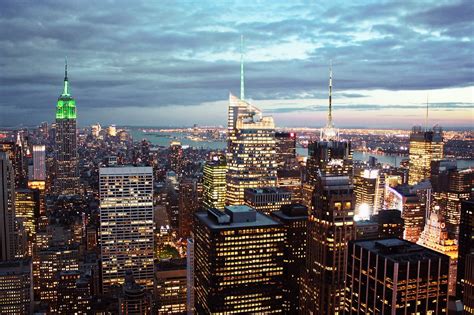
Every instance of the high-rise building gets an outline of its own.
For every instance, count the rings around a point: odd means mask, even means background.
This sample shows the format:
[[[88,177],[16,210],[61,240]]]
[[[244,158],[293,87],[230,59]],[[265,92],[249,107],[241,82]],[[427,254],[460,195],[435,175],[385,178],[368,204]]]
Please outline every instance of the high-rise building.
[[[282,188],[272,187],[264,187],[262,188],[248,188],[244,190],[244,198],[245,204],[254,209],[269,215],[273,212],[280,210],[282,206],[286,205],[290,205],[292,202],[292,195],[291,191]]]
[[[156,305],[158,314],[182,314],[186,312],[187,307],[186,303],[187,299],[187,283],[186,258],[180,259],[172,259],[168,261],[163,260],[157,264],[155,274],[155,293],[154,291]]]
[[[297,167],[296,156],[296,134],[293,132],[275,132],[276,146],[276,158],[278,170],[289,170],[293,169]]]
[[[365,220],[361,220],[355,221],[355,239],[359,240],[364,239],[373,239],[378,238],[378,232],[379,226],[377,220],[376,222],[376,217],[372,217],[369,219]]]
[[[283,205],[280,210],[272,212],[271,216],[283,224],[285,233],[284,271],[284,288],[283,286],[284,298],[283,306],[285,314],[298,314],[300,311],[299,299],[300,301],[300,285],[306,254],[307,228],[308,211],[305,206],[298,204],[292,204],[290,205]]]
[[[63,271],[59,273],[58,282],[58,305],[57,309],[59,314],[65,314],[68,312],[71,314],[77,314],[78,310],[76,285],[77,282],[80,278],[80,270],[71,270],[69,271]]]
[[[425,205],[417,194],[406,185],[401,185],[394,188],[388,187],[387,190],[387,200],[389,200],[388,207],[392,209],[396,209],[401,212],[401,216],[404,221],[404,233],[403,238],[411,242],[417,242],[424,227],[425,221]]]
[[[37,192],[39,200],[39,214],[43,217],[46,213],[46,181],[38,180],[29,180],[28,183],[28,189],[32,190],[36,192]]]
[[[2,141],[0,144],[0,151],[6,152],[7,156],[9,159],[11,164],[14,171],[14,176],[15,180],[14,182],[15,188],[23,188],[27,177],[25,171],[25,166],[24,151],[22,145],[21,139],[19,137],[16,142],[14,141]]]
[[[344,303],[344,278],[347,259],[347,247],[348,241],[354,238],[355,231],[353,218],[354,214],[355,198],[353,193],[352,176],[352,154],[350,142],[339,141],[338,134],[332,123],[332,71],[331,69],[329,83],[329,102],[328,121],[326,126],[321,132],[321,141],[312,143],[309,147],[308,171],[307,178],[307,191],[312,192],[306,196],[312,200],[304,202],[311,205],[309,220],[305,271],[302,282],[300,304],[302,313],[325,314],[337,314],[342,312]]]
[[[275,145],[275,125],[272,117],[262,115],[262,111],[245,100],[243,70],[243,58],[241,64],[241,95],[240,99],[231,94],[229,96],[228,119],[227,150],[227,173],[226,177],[227,187],[226,203],[230,205],[240,205],[244,203],[244,189],[272,186],[276,186],[276,173],[277,169]]]
[[[347,261],[347,243],[356,236],[353,218],[354,212],[354,202],[353,187],[349,176],[324,176],[319,179],[313,201],[313,209],[308,222],[308,235],[306,259],[306,265],[301,294],[301,305],[303,313],[326,314],[336,314],[342,312],[344,301],[344,278]]]
[[[356,200],[355,209],[355,213],[354,220],[366,220],[370,218],[370,216],[377,214],[382,208],[383,204],[384,182],[377,169],[365,169],[359,174],[354,176],[353,180],[354,184],[354,192]]]
[[[180,175],[184,165],[183,164],[183,150],[180,142],[176,141],[172,141],[170,144],[169,151],[169,155],[170,169],[174,171],[178,176]]]
[[[55,192],[59,195],[70,195],[78,193],[79,189],[78,162],[77,149],[76,120],[77,116],[75,99],[71,95],[69,89],[69,84],[67,74],[67,62],[65,68],[64,88],[62,93],[58,99],[56,110],[56,135],[55,139],[56,159],[56,165]]]
[[[45,145],[33,145],[33,173],[31,179],[34,180],[38,180],[45,181],[46,179],[46,160]]]
[[[466,265],[467,261],[466,260],[469,255],[474,255],[474,200],[470,200],[466,201],[462,201],[461,206],[460,229],[458,244],[458,264],[457,283],[456,294],[458,298],[463,298],[464,288],[466,284],[466,280],[465,276],[469,270]],[[474,283],[470,283],[472,289],[473,285],[474,287]],[[474,309],[470,310],[474,312]],[[471,263],[471,268],[473,266]],[[471,261],[472,264],[472,258]]]
[[[443,159],[443,152],[444,146],[442,129],[436,125],[432,130],[424,130],[420,127],[413,127],[410,137],[409,154],[409,178],[408,182],[411,186],[421,181],[430,178],[431,162],[434,161]]]
[[[135,314],[146,315],[151,315],[151,300],[150,296],[145,287],[138,284],[135,280],[132,272],[128,271],[125,275],[125,280],[123,286],[122,294],[119,299],[119,315],[131,315]]]
[[[345,294],[345,314],[447,314],[449,257],[419,245],[403,240],[393,238],[380,240],[359,240],[349,242],[349,250]]]
[[[187,314],[194,314],[195,310],[194,279],[194,239],[189,237],[187,241],[186,262],[186,280],[187,286],[186,295],[186,308]]]
[[[16,256],[18,247],[16,238],[15,223],[16,214],[15,213],[15,177],[13,167],[6,153],[4,152],[0,152],[0,261],[12,260]]]
[[[33,314],[33,298],[32,275],[32,270],[31,259],[12,260],[0,262],[0,314]]]
[[[40,195],[38,190],[24,189],[17,189],[15,195],[15,208],[16,218],[20,219],[28,237],[28,242],[27,247],[30,258],[32,256],[33,246],[36,234],[36,227],[37,223],[36,221],[39,216],[40,204]]]
[[[151,167],[114,167],[110,168],[100,168],[99,172],[100,198],[100,232],[102,267],[102,283],[104,292],[108,292],[111,286],[123,284],[126,271],[130,270],[139,285],[143,285],[148,289],[153,289],[153,259],[154,255],[153,214],[153,173]]]
[[[295,203],[302,203],[303,199],[302,192],[302,177],[301,170],[277,170],[277,187],[281,188],[286,189],[292,192],[292,201]]]
[[[205,163],[203,171],[203,205],[205,209],[215,208],[218,209],[223,210],[225,205],[226,195],[226,172],[227,168],[224,156],[216,159]]]
[[[195,306],[197,314],[222,313],[283,313],[283,280],[285,235],[282,224],[248,206],[226,206],[224,212],[214,209],[196,213],[194,229],[195,289]]]
[[[180,180],[179,186],[179,192],[178,196],[179,200],[178,202],[179,206],[178,233],[179,237],[186,239],[189,237],[192,230],[192,225],[194,213],[198,211],[200,207],[199,197],[201,183],[198,178],[185,177]]]
[[[457,270],[458,252],[458,246],[456,240],[449,237],[445,222],[443,216],[439,213],[439,209],[431,211],[429,218],[426,223],[423,231],[417,243],[418,244],[438,252],[446,255],[450,258],[449,281],[448,292],[450,296],[455,295]]]

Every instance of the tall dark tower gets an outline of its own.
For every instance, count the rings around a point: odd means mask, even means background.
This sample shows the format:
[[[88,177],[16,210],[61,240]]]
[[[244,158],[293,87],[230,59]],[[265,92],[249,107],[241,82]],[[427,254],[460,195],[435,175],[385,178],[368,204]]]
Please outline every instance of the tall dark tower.
[[[321,140],[310,145],[309,152],[307,184],[310,194],[305,197],[312,199],[305,202],[311,205],[308,223],[306,263],[301,289],[300,298],[301,314],[341,314],[344,306],[344,283],[347,260],[347,250],[348,242],[355,236],[353,219],[355,202],[352,181],[352,150],[349,142],[339,140],[338,134],[332,123],[331,103],[332,71],[330,73],[329,106],[328,121],[326,126],[321,133]]]
[[[79,185],[77,147],[76,124],[76,106],[75,101],[70,94],[67,73],[67,62],[66,60],[65,69],[64,88],[62,93],[58,99],[56,110],[56,138],[55,136],[57,171],[55,185],[55,192],[59,195],[69,195],[76,194],[79,189]]]

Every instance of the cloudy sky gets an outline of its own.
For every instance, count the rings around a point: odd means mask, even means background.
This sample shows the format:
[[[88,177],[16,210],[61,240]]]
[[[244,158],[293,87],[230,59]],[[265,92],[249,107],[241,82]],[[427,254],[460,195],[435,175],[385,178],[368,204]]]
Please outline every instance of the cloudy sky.
[[[71,92],[76,99],[80,126],[92,123],[158,126],[203,124],[224,126],[229,92],[239,95],[240,34],[245,36],[246,97],[273,116],[279,126],[299,126],[318,127],[324,124],[327,102],[328,66],[332,58],[334,75],[334,118],[338,127],[370,126],[383,127],[406,127],[423,123],[427,96],[430,104],[430,123],[438,123],[446,127],[472,126],[474,119],[474,6],[472,0],[455,1],[280,1],[199,1],[52,1],[3,0],[0,4],[0,126],[30,125],[54,119],[55,102],[62,89],[64,57],[68,57]]]

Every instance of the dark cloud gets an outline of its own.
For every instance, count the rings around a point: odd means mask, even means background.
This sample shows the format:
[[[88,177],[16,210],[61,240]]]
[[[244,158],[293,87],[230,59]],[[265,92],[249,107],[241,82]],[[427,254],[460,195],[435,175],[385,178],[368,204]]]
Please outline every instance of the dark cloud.
[[[334,59],[334,94],[340,97],[355,98],[366,96],[350,91],[378,89],[412,90],[470,86],[474,84],[473,35],[473,11],[472,0],[440,5],[436,2],[400,1],[371,2],[348,5],[344,2],[327,5],[320,3],[242,2],[236,3],[204,1],[197,5],[189,2],[107,1],[85,2],[45,0],[39,1],[2,1],[0,12],[0,125],[8,123],[33,123],[52,119],[56,100],[61,90],[64,55],[69,57],[71,89],[77,100],[79,112],[100,108],[140,106],[149,107],[180,105],[190,106],[225,99],[229,91],[239,92],[239,36],[244,33],[247,56],[257,51],[261,54],[255,59],[245,61],[247,95],[256,101],[264,99],[327,98],[328,60]],[[376,109],[375,105],[360,104],[356,107],[361,110]],[[288,107],[273,110],[278,112],[308,109]],[[283,52],[278,48],[290,44],[295,47]],[[303,53],[299,43],[309,45]],[[32,115],[23,115],[28,110]]]

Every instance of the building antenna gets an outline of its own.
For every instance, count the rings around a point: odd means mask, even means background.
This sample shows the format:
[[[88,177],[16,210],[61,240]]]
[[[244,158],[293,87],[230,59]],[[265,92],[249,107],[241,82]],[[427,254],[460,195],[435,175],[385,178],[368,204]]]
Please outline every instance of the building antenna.
[[[332,58],[330,61],[329,84],[329,104],[328,115],[328,119],[327,126],[331,128],[332,128],[333,124],[332,119]]]
[[[242,34],[241,36],[241,48],[240,46],[241,54],[240,75],[240,99],[243,100],[244,100],[245,96],[244,81],[244,68],[243,45],[244,39]]]

